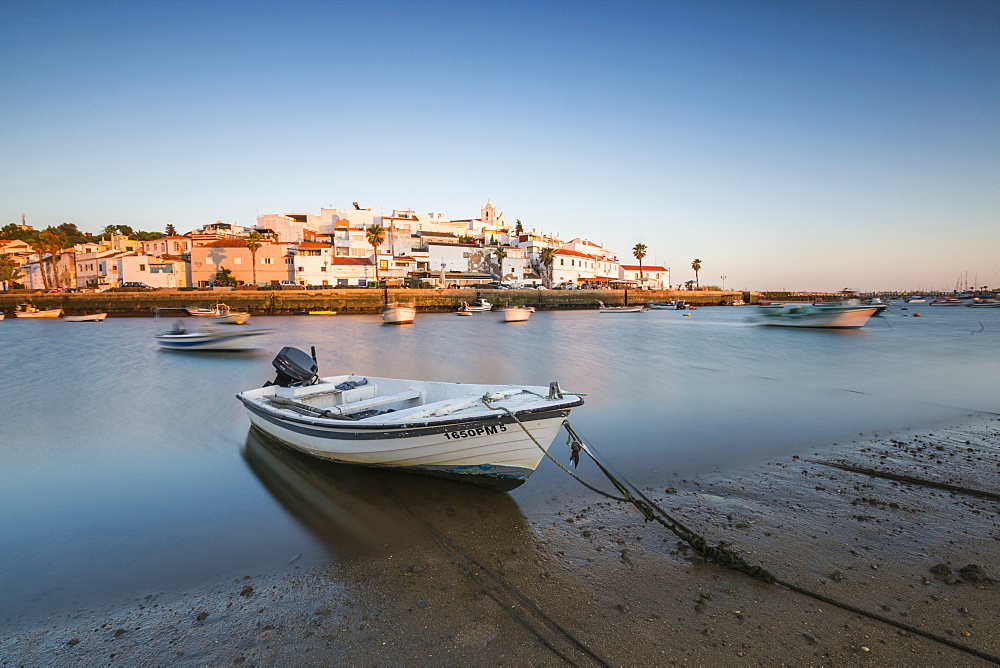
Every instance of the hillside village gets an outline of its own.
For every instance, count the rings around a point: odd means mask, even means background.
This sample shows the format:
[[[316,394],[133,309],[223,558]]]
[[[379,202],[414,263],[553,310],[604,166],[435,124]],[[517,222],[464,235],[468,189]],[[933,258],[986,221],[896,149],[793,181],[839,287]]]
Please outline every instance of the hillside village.
[[[485,203],[478,218],[451,219],[444,213],[417,214],[411,210],[394,210],[389,216],[355,204],[352,209],[321,209],[319,214],[283,213],[260,215],[252,228],[218,221],[185,234],[140,241],[121,234],[106,234],[95,240],[59,249],[36,249],[23,240],[0,240],[0,254],[20,269],[16,282],[31,290],[71,289],[104,291],[137,285],[155,288],[200,288],[228,282],[265,287],[369,287],[377,278],[385,285],[399,287],[460,287],[494,282],[512,286],[568,288],[588,286],[669,289],[669,269],[644,263],[628,254],[635,264],[621,262],[619,254],[581,237],[567,241],[534,230],[526,231],[518,220],[512,226],[492,202]],[[368,238],[372,229],[382,229],[383,239],[376,252]]]

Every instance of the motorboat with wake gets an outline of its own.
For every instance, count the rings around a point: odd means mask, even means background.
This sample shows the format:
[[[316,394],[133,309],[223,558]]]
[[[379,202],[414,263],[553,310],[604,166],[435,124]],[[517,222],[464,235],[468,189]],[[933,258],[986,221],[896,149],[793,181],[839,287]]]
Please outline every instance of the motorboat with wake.
[[[154,336],[161,349],[187,351],[243,351],[255,349],[270,330],[258,330],[211,325],[196,329],[189,330],[181,320],[176,320],[173,328]]]
[[[757,315],[759,324],[769,326],[813,328],[862,328],[877,311],[877,307],[861,305],[858,300],[846,300],[848,301],[817,303],[778,303],[758,306]]]
[[[261,388],[248,390],[236,395],[246,408],[252,426],[278,443],[321,459],[348,464],[395,469],[456,479],[506,491],[523,484],[537,467],[572,409],[583,404],[581,396],[562,392],[556,382],[548,386],[472,384],[344,375],[320,378],[316,357],[296,348],[284,347],[272,361],[277,377]]]

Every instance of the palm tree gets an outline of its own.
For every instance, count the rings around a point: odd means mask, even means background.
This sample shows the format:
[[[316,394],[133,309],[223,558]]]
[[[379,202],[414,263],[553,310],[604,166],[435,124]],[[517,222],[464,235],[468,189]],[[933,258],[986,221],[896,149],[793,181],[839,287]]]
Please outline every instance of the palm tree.
[[[640,282],[643,281],[642,264],[642,259],[646,256],[646,252],[647,248],[645,244],[637,243],[632,250],[634,256],[639,262],[639,278]]]
[[[61,239],[54,233],[48,230],[45,230],[39,233],[37,240],[33,245],[34,249],[39,255],[39,261],[44,285],[46,290],[54,286],[55,275],[54,270],[55,258],[55,254],[61,250],[62,246]],[[46,265],[48,265],[51,276],[46,272]],[[47,253],[49,257],[46,263],[44,257]]]
[[[257,288],[256,273],[256,252],[261,246],[262,235],[255,230],[249,234],[245,242],[245,243],[251,254],[252,258],[252,274],[254,287]]]
[[[0,285],[4,291],[10,289],[11,285],[21,277],[21,272],[20,267],[16,264],[11,256],[6,254],[0,254]]]
[[[554,263],[556,249],[550,247],[546,247],[540,250],[539,256],[541,263],[545,269],[545,275],[544,279],[547,284],[547,287],[551,287],[551,270]]]
[[[503,261],[507,255],[506,250],[499,244],[497,244],[495,249],[493,252],[499,264],[499,280],[502,281],[504,276],[503,271]]]
[[[696,276],[695,282],[696,286],[700,288],[700,285],[698,277],[698,273],[701,267],[701,260],[696,258],[692,263],[692,268],[695,272]]]
[[[374,249],[376,288],[380,285],[379,273],[378,268],[379,263],[378,258],[378,247],[384,242],[385,236],[385,232],[383,227],[374,223],[366,229],[366,238],[368,242]]]

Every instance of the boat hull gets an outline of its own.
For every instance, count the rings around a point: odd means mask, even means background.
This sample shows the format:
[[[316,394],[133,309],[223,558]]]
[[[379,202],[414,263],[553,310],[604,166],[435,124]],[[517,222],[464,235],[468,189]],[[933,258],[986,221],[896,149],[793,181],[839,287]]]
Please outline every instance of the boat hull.
[[[291,393],[293,406],[323,406],[323,398],[336,394],[329,383],[300,390],[271,386],[238,394],[253,427],[277,443],[318,458],[338,463],[391,469],[450,478],[506,491],[523,484],[538,466],[572,408],[584,402],[577,396],[546,400],[542,394],[548,388],[528,387],[514,389],[517,400],[500,397],[485,402],[481,399],[497,387],[368,378],[370,391],[389,383],[407,383],[415,389],[396,400],[393,395],[378,395],[366,401],[407,402],[424,393],[439,393],[438,401],[353,420],[282,408],[289,402],[281,396]],[[463,395],[439,395],[444,386]],[[505,401],[512,401],[509,414],[502,409]],[[365,388],[345,392],[365,392]],[[452,411],[448,406],[462,406]]]
[[[40,310],[32,312],[18,312],[14,315],[18,318],[58,318],[62,313],[62,308],[58,309]]]
[[[523,322],[528,320],[534,309],[522,308],[508,308],[503,310],[503,322]]]
[[[261,341],[261,337],[269,332],[265,330],[242,331],[231,332],[164,333],[156,336],[156,340],[162,349],[189,351],[231,351],[250,350],[256,348]]]
[[[830,308],[813,306],[793,307],[775,307],[769,306],[760,308],[761,324],[766,326],[787,327],[848,329],[863,327],[867,322],[877,311],[877,307]]]
[[[61,318],[68,322],[101,322],[107,317],[107,313],[95,313],[95,314],[64,316]]]
[[[414,305],[391,305],[384,308],[382,314],[384,324],[396,325],[411,324],[415,321],[416,309]]]
[[[639,313],[643,311],[645,307],[639,306],[634,307],[630,306],[628,307],[603,307],[599,309],[601,313]]]

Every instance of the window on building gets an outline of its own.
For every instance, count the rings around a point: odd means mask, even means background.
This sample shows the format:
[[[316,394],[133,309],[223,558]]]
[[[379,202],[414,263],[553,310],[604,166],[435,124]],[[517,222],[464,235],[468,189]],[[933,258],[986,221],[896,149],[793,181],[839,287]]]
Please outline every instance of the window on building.
[[[143,264],[139,264],[138,270],[140,271],[144,271],[146,270],[146,266]]]
[[[382,270],[387,270],[388,268],[388,261],[386,260],[379,260],[379,269]]]
[[[325,272],[327,271],[327,267],[328,266],[324,265],[319,269],[323,272]]]
[[[234,257],[233,260],[234,265],[241,265],[242,263],[242,258],[238,257]]]
[[[273,263],[273,258],[269,257],[265,257],[261,258],[261,264],[264,265],[272,265]]]
[[[298,272],[303,272],[304,270],[304,268],[300,266],[296,268]]]

